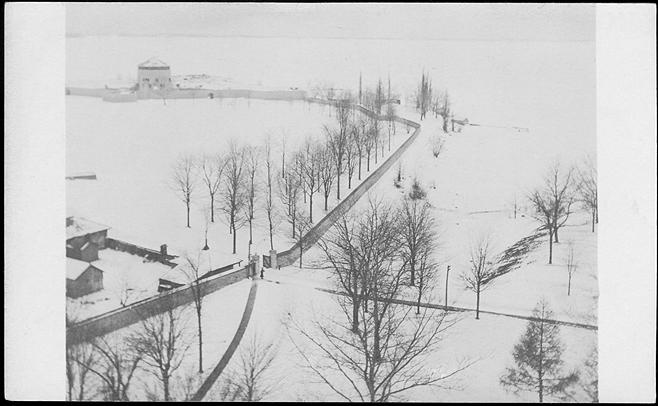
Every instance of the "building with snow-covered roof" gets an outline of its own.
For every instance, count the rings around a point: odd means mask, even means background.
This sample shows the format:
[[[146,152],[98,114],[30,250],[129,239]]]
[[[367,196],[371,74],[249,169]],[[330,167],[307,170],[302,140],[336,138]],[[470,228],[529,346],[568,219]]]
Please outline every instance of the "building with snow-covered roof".
[[[67,258],[66,267],[66,295],[70,297],[75,298],[93,293],[103,289],[103,271],[90,263],[72,258]]]
[[[139,98],[145,98],[171,88],[172,86],[171,71],[169,65],[162,61],[156,58],[151,58],[146,61],[138,65],[138,72],[137,77],[138,81],[137,86],[137,93]]]
[[[110,227],[79,217],[70,216],[66,218],[66,248],[67,256],[78,260],[91,261],[98,259],[98,250],[106,248],[107,232]]]

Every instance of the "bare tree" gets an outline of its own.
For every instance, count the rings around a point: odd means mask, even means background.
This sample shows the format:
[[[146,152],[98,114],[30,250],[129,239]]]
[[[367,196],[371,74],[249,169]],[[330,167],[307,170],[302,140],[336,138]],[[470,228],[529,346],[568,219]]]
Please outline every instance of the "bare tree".
[[[568,275],[568,296],[570,296],[571,284],[573,274],[575,273],[578,266],[575,257],[575,247],[573,241],[569,241],[567,244],[567,249],[566,264]]]
[[[285,131],[281,133],[281,176],[285,176],[286,174],[286,167],[285,169],[286,161],[286,141],[287,135]]]
[[[367,119],[362,115],[356,120],[354,128],[352,134],[358,158],[358,180],[361,180],[362,159],[367,146]]]
[[[433,137],[431,140],[432,153],[435,158],[436,158],[440,155],[443,150],[445,142],[443,138],[442,138],[438,136],[437,137]]]
[[[391,147],[391,133],[395,134],[395,118],[396,112],[395,105],[392,100],[391,87],[390,76],[389,74],[388,83],[387,99],[386,110],[386,117],[388,124],[388,150],[390,153]]]
[[[452,113],[451,108],[451,104],[449,95],[448,91],[444,89],[439,94],[437,98],[437,113],[442,117],[443,121],[442,128],[445,133],[449,132],[448,131],[448,123]]]
[[[420,118],[421,120],[425,118],[427,112],[430,108],[432,101],[432,88],[431,81],[428,75],[423,72],[421,78],[416,95],[416,107],[420,114]]]
[[[233,140],[229,146],[229,150],[227,158],[227,165],[225,171],[225,187],[221,196],[221,204],[220,208],[224,212],[229,223],[230,231],[233,235],[233,254],[236,254],[236,237],[237,229],[242,227],[244,221],[243,210],[247,200],[247,194],[245,190],[245,173],[246,149],[238,146]]]
[[[368,173],[370,170],[370,160],[372,151],[376,144],[375,132],[372,123],[373,119],[367,119],[367,125],[364,129],[366,130],[362,134],[361,141],[366,157],[366,169]]]
[[[258,167],[259,156],[258,151],[252,147],[247,147],[245,157],[245,180],[246,192],[245,217],[249,224],[249,257],[251,254],[251,245],[253,242],[253,222],[257,197],[256,192],[256,178],[259,166]]]
[[[136,370],[142,360],[142,354],[136,351],[131,350],[126,341],[122,341],[116,334],[95,338],[90,343],[95,355],[93,364],[83,364],[87,369],[100,379],[101,383],[100,392],[105,400],[118,401],[129,401],[128,391],[133,377]]]
[[[530,194],[529,199],[535,209],[534,217],[542,223],[542,228],[549,232],[549,264],[552,264],[552,258],[553,242],[559,242],[558,237],[558,230],[565,223],[572,212],[571,208],[575,200],[575,197],[572,189],[573,185],[573,169],[569,169],[565,175],[561,175],[560,163],[555,163],[551,168],[548,175],[544,179],[544,183],[543,187],[535,190]]]
[[[402,255],[408,268],[411,286],[415,286],[416,282],[416,272],[422,255],[430,254],[436,239],[436,235],[434,221],[430,211],[430,205],[426,201],[417,199],[405,198],[402,205],[400,230],[401,248]]]
[[[268,135],[265,142],[264,149],[265,159],[266,181],[267,192],[264,203],[264,207],[268,221],[268,226],[270,245],[270,249],[273,250],[273,236],[275,227],[274,216],[274,209],[275,209],[273,197],[273,173],[272,150],[271,137]]]
[[[319,161],[320,149],[308,138],[305,143],[303,155],[300,155],[300,167],[303,180],[303,184],[309,197],[309,221],[313,223],[313,195],[320,190],[321,185],[319,181],[320,163]]]
[[[294,164],[288,166],[289,170],[289,174],[281,177],[280,181],[278,182],[279,188],[279,195],[282,203],[283,203],[285,212],[292,227],[292,239],[296,238],[296,224],[298,211],[297,207],[300,196],[302,192],[302,188],[300,178],[295,172],[296,165]]]
[[[500,379],[501,385],[515,393],[522,391],[530,391],[538,393],[539,403],[543,402],[545,396],[551,396],[561,400],[565,400],[572,396],[566,391],[579,380],[579,374],[575,370],[568,373],[562,373],[563,362],[561,358],[563,350],[563,346],[559,339],[559,325],[548,322],[552,317],[552,313],[546,302],[542,299],[533,312],[533,319],[529,322],[525,333],[519,343],[515,345],[513,353],[515,366],[507,369]]]
[[[484,237],[471,247],[470,256],[470,267],[468,271],[462,273],[461,277],[465,284],[466,288],[472,291],[476,294],[476,319],[479,319],[480,293],[490,287],[495,279],[500,276],[497,272],[497,265],[492,251],[490,245],[490,237]]]
[[[341,292],[347,296],[347,303],[340,303],[344,306],[351,306],[352,310],[351,319],[352,331],[356,333],[359,327],[359,311],[362,299],[366,294],[365,290],[367,286],[363,282],[361,273],[362,267],[359,262],[362,258],[358,254],[358,250],[362,248],[357,245],[355,218],[348,213],[344,215],[334,223],[333,227],[317,242],[323,253],[323,261],[332,271],[335,280],[339,286]]]
[[[578,170],[578,183],[577,188],[579,193],[580,201],[584,204],[585,208],[592,212],[592,232],[595,232],[595,224],[598,224],[598,201],[597,178],[597,172],[596,167],[591,157],[587,157],[584,164],[584,167]]]
[[[337,177],[335,162],[330,149],[329,146],[319,147],[316,157],[318,161],[318,181],[322,188],[324,199],[324,210],[328,211],[328,200],[331,190],[334,181]]]
[[[425,247],[419,252],[418,264],[418,268],[416,272],[417,280],[417,308],[416,315],[420,314],[421,310],[421,300],[431,292],[435,286],[436,279],[438,275],[439,265],[434,258],[435,252],[433,243]]]
[[[242,348],[240,352],[239,362],[232,370],[228,371],[227,378],[221,386],[219,390],[219,396],[221,401],[236,401],[257,402],[262,401],[268,397],[276,388],[281,380],[272,376],[271,370],[279,349],[272,343],[267,343],[255,333],[248,342]]]
[[[337,174],[337,199],[340,200],[340,177],[343,173],[343,166],[349,141],[352,118],[352,110],[348,101],[340,100],[336,104],[336,117],[338,129],[332,129],[325,126],[325,133],[327,137],[329,148],[333,157]]]
[[[171,186],[181,201],[186,204],[187,214],[187,227],[190,228],[190,212],[191,198],[196,185],[197,176],[195,172],[195,167],[193,158],[190,156],[181,155],[174,164],[171,177],[172,182]]]
[[[210,221],[214,223],[214,215],[215,209],[214,205],[215,201],[215,197],[221,184],[222,174],[226,164],[222,155],[217,153],[215,156],[204,155],[200,158],[201,164],[200,162],[202,180],[208,190],[210,201]]]
[[[76,400],[78,401],[87,400],[88,395],[87,391],[88,377],[91,368],[95,368],[97,361],[97,354],[88,343],[72,344],[67,341],[66,352],[66,366],[67,388],[67,400],[72,401]]]
[[[440,342],[440,334],[455,323],[446,319],[446,313],[427,308],[414,318],[409,317],[413,307],[401,304],[393,299],[400,297],[403,278],[405,274],[398,251],[397,231],[398,227],[397,212],[391,207],[381,203],[371,201],[367,210],[359,215],[357,222],[348,234],[354,239],[348,244],[356,247],[357,273],[369,301],[362,301],[359,306],[358,329],[354,329],[353,307],[338,300],[348,325],[341,320],[315,321],[313,330],[293,325],[292,330],[302,335],[319,354],[314,354],[298,345],[293,338],[293,342],[311,370],[340,397],[346,400],[382,402],[399,398],[405,391],[422,386],[436,385],[469,366],[461,365],[455,370],[438,376],[427,369],[427,356]],[[349,253],[344,253],[343,258],[350,258]]]
[[[172,305],[167,308],[165,312],[143,319],[140,328],[127,340],[132,350],[141,354],[146,370],[158,379],[162,385],[164,402],[172,400],[171,391],[171,383],[173,375],[180,367],[190,346],[190,340],[186,332],[185,307],[176,308]]]
[[[304,210],[304,205],[302,205],[295,203],[287,217],[290,224],[293,225],[293,236],[296,240],[295,246],[299,249],[299,267],[302,268],[302,260],[304,248],[303,243],[304,242],[303,237],[306,232],[311,229],[312,225]]]
[[[378,161],[378,156],[379,148],[381,143],[380,124],[379,120],[376,116],[371,116],[370,119],[371,142],[372,142],[374,149],[374,161],[376,165]]]
[[[195,309],[197,320],[197,329],[199,361],[198,373],[203,373],[203,343],[202,320],[203,299],[204,295],[200,281],[203,271],[199,268],[201,267],[200,258],[200,254],[199,252],[195,258],[188,254],[185,254],[185,264],[180,267],[185,276],[189,285],[193,298],[194,309]]]
[[[353,177],[354,173],[356,169],[357,161],[361,159],[358,156],[358,149],[357,145],[358,141],[358,134],[359,130],[356,125],[352,125],[350,129],[346,146],[345,151],[345,156],[346,166],[348,178],[348,189],[351,189],[351,181]]]

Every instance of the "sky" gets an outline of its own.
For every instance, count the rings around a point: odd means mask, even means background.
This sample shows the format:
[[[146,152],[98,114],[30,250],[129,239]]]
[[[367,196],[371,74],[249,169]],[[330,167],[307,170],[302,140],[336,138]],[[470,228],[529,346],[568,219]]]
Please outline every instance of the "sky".
[[[91,35],[119,35],[142,36],[161,35],[218,36],[379,38],[424,40],[431,39],[470,40],[561,41],[595,41],[595,6],[591,4],[441,4],[419,3],[335,3],[305,4],[283,3],[66,3],[66,32],[68,36]]]

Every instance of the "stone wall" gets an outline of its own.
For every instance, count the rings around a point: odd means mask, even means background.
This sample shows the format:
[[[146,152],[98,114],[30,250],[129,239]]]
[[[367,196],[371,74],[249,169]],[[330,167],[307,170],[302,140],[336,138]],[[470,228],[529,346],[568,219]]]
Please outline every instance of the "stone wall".
[[[406,125],[415,129],[413,133],[380,167],[376,169],[342,201],[311,229],[303,237],[301,243],[302,248],[300,249],[299,243],[294,244],[289,250],[279,253],[277,257],[278,267],[283,267],[292,265],[297,261],[302,253],[306,251],[322,237],[326,231],[328,231],[339,218],[343,215],[384,175],[417,138],[420,132],[420,124],[414,122],[403,118],[395,117],[394,121]],[[382,120],[386,117],[378,116],[373,112],[360,105],[353,105],[353,108],[358,110],[370,116],[376,116]],[[307,101],[316,102],[323,104],[332,104],[324,100],[312,99],[307,99]]]
[[[67,343],[74,344],[88,341],[96,337],[101,336],[131,325],[149,317],[162,313],[170,308],[192,303],[194,297],[191,285],[185,286],[161,293],[157,295],[132,304],[126,307],[117,309],[72,325],[66,329]],[[248,266],[234,271],[222,274],[212,278],[206,279],[199,283],[202,297],[212,293],[224,287],[236,283],[248,277]]]

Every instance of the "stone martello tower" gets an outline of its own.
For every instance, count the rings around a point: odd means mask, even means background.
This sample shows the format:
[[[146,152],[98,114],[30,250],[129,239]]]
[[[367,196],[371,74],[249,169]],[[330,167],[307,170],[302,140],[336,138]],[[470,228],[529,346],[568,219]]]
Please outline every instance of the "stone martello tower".
[[[147,98],[153,96],[160,96],[162,92],[172,88],[171,74],[170,67],[162,61],[156,58],[151,58],[146,61],[138,65],[138,81],[137,86],[138,98]]]

